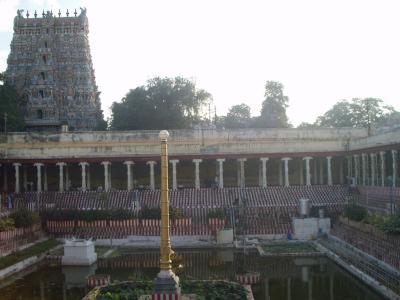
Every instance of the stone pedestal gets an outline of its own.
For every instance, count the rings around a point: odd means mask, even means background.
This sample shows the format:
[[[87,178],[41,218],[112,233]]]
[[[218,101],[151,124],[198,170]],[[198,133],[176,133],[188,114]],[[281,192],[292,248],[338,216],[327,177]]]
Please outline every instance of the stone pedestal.
[[[318,234],[326,234],[330,233],[330,218],[294,218],[292,223],[293,227],[294,235],[295,239],[302,240],[309,240],[317,238]]]
[[[167,271],[161,270],[156,279],[155,280],[155,293],[158,294],[180,294],[179,277],[174,274],[171,270]]]
[[[217,233],[217,244],[232,244],[233,242],[233,229],[224,229],[222,230],[218,230]]]
[[[64,255],[62,258],[62,265],[88,266],[92,264],[97,261],[97,255],[94,249],[94,243],[89,240],[85,240],[74,239],[70,240],[66,240],[64,247]]]

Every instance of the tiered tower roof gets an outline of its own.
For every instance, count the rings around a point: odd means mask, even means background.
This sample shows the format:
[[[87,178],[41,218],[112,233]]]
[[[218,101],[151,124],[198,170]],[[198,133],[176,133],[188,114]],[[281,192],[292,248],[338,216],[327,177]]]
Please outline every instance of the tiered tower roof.
[[[67,10],[66,16],[61,16],[61,11],[54,15],[52,11],[43,12],[40,16],[35,10],[33,16],[27,12],[24,17],[22,9],[17,11],[17,15],[14,19],[14,33],[11,45],[11,51],[8,58],[8,67],[6,71],[6,79],[8,83],[14,86],[19,94],[25,99],[24,114],[28,130],[58,130],[62,124],[67,124],[73,130],[91,130],[96,128],[98,121],[102,119],[102,114],[98,89],[96,85],[88,38],[89,28],[85,9],[81,8],[80,14],[75,10],[72,14]]]

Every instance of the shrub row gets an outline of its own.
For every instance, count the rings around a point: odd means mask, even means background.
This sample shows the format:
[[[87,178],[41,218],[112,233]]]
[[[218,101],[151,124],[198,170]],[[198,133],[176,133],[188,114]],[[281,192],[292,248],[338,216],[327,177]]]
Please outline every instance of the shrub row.
[[[0,232],[14,229],[15,228],[15,224],[14,219],[10,218],[5,218],[0,220]]]
[[[42,212],[41,216],[44,221],[48,220],[53,221],[64,220],[62,221],[73,220],[92,221],[101,220],[121,220],[132,219],[136,217],[133,211],[122,209],[100,210],[89,210],[67,209],[54,209],[52,210],[47,210]]]
[[[400,212],[392,216],[385,216],[381,214],[375,213],[369,213],[364,207],[354,204],[347,206],[345,210],[344,215],[351,220],[355,221],[362,222],[373,225],[387,234],[396,235],[400,235]]]
[[[199,299],[238,300],[247,300],[247,290],[241,285],[236,283],[217,280],[218,281],[187,281],[183,280],[181,283],[182,293],[187,294],[197,294]],[[127,282],[114,284],[100,289],[100,293],[92,298],[94,300],[112,300],[116,299],[121,300],[137,300],[141,295],[150,294],[154,291],[154,283],[151,281],[141,281],[139,282]]]
[[[225,212],[222,210],[216,210],[208,212],[207,216],[208,218],[225,219],[226,217]]]
[[[72,220],[92,221],[101,220],[123,220],[132,219],[136,218],[136,214],[133,211],[125,209],[94,210],[63,209],[54,209],[48,210],[42,212],[41,216],[44,221],[51,220],[49,221],[65,220],[63,221]],[[161,208],[152,208],[144,207],[139,214],[139,218],[144,219],[161,219]],[[175,208],[170,207],[170,220],[180,219],[184,217],[183,213],[181,209]]]
[[[143,207],[139,216],[142,219],[154,219],[158,220],[161,219],[161,208],[157,207],[153,207],[151,208],[147,207]],[[171,220],[181,219],[185,217],[183,212],[182,209],[177,208],[169,206],[169,216]]]
[[[8,218],[4,218],[0,220],[0,232],[15,229],[13,228],[29,227],[35,224],[40,222],[40,218],[39,214],[23,209],[24,210],[19,210],[12,213]]]

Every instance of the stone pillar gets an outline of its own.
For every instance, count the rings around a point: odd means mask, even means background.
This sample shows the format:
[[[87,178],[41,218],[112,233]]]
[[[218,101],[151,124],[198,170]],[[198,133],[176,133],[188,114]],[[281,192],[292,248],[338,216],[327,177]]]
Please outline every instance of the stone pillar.
[[[43,174],[44,178],[44,181],[43,188],[46,193],[48,190],[48,184],[47,169],[47,165],[44,165],[43,170],[44,170]]]
[[[350,180],[348,179],[352,177],[352,157],[350,156],[345,157],[347,158],[347,179]]]
[[[104,166],[104,189],[105,191],[109,191],[110,189],[110,180],[109,171],[109,167],[111,164],[112,163],[108,161],[104,161],[100,163]]]
[[[59,167],[59,192],[63,192],[64,190],[64,181],[63,174],[64,176],[63,167],[67,164],[63,162],[59,162],[55,164]]]
[[[199,169],[199,165],[202,161],[202,159],[193,159],[192,161],[195,165],[195,189],[200,189],[200,180]]]
[[[265,188],[267,187],[267,166],[266,168],[267,161],[270,159],[267,157],[261,157],[260,159],[262,167],[261,172],[262,175],[261,186]]]
[[[179,163],[179,160],[175,159],[176,160],[170,160],[170,164],[172,165],[172,190],[177,190],[178,185],[177,180],[177,163]]]
[[[393,150],[391,151],[392,155],[392,186],[395,187],[396,187],[397,177],[397,150]]]
[[[365,186],[366,184],[366,176],[367,172],[366,167],[367,166],[366,161],[366,154],[364,153],[361,154],[362,162],[362,185]]]
[[[326,157],[327,161],[327,185],[329,186],[333,185],[332,176],[331,162],[332,158],[331,156],[328,156]]]
[[[315,182],[314,183],[316,186],[318,183],[317,169],[318,167],[317,163],[317,159],[313,160],[313,180],[311,180]]]
[[[279,161],[278,162],[279,167],[278,169],[279,185],[280,186],[284,185],[283,184],[283,176],[282,171],[283,161],[281,160]]]
[[[242,188],[246,187],[245,186],[245,166],[244,164],[247,160],[247,158],[239,158],[238,160],[237,158],[238,166],[238,176],[239,174],[238,183],[239,183],[238,186]]]
[[[132,172],[132,165],[134,165],[134,162],[132,161],[126,161],[122,164],[125,164],[127,168],[127,190],[130,191],[133,189]]]
[[[27,166],[25,165],[23,165],[23,188],[25,192],[28,190],[27,175]]]
[[[353,154],[354,162],[354,170],[355,184],[358,185],[359,183],[359,156],[360,155],[356,154],[354,156]]]
[[[3,191],[8,191],[8,178],[7,165],[5,164],[3,164]]]
[[[304,184],[304,162],[303,160],[299,160],[299,169],[300,181],[300,185],[303,186]]]
[[[113,189],[112,188],[112,166],[111,161],[108,169],[108,180],[109,190]]]
[[[345,160],[341,159],[340,164],[340,171],[339,176],[340,184],[343,185],[344,183],[344,161]]]
[[[87,176],[85,177],[87,177],[86,184],[87,190],[89,190],[90,192],[91,188],[91,173],[90,171],[91,169],[89,164],[88,167],[86,171]]]
[[[375,159],[376,155],[375,153],[371,153],[370,156],[370,161],[371,167],[370,165],[371,171],[371,184],[369,185],[374,186],[375,186]]]
[[[219,188],[223,188],[224,186],[223,168],[223,162],[224,164],[225,160],[224,158],[220,158],[218,159],[217,160],[219,169],[218,174],[218,186]]]
[[[156,166],[156,161],[149,161],[145,164],[149,165],[150,169],[150,189],[154,191],[155,189],[155,183],[154,168],[155,164]]]
[[[20,193],[20,180],[19,167],[22,165],[19,163],[13,163],[13,165],[15,169],[15,193]]]
[[[314,158],[310,157],[304,157],[303,160],[305,161],[306,167],[306,185],[309,186],[311,185],[311,181],[310,164],[310,160]]]
[[[90,165],[86,162],[80,162],[79,164],[81,167],[81,177],[82,181],[81,186],[82,191],[86,191],[87,187],[86,180],[86,166]]]
[[[42,180],[41,171],[41,167],[45,165],[41,163],[35,163],[34,165],[37,169],[37,192],[41,192],[42,190]]]
[[[65,188],[68,192],[69,191],[71,186],[69,176],[69,167],[66,163],[65,174]]]
[[[318,158],[319,170],[319,184],[322,185],[324,184],[323,169],[323,163],[322,158]]]
[[[385,186],[385,153],[384,151],[380,151],[380,162],[381,164],[380,169],[381,179],[380,177],[381,181],[381,186]]]
[[[285,178],[284,176],[285,187],[289,187],[290,183],[289,182],[289,168],[288,164],[289,160],[290,160],[292,159],[288,157],[284,157],[283,159],[282,157],[282,161],[284,161],[284,174]]]

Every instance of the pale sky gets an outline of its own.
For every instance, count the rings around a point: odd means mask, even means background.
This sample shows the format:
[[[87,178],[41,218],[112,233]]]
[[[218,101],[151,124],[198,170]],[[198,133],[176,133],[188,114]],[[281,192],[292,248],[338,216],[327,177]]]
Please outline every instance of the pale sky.
[[[246,103],[251,107],[252,115],[258,115],[264,96],[264,86],[267,79],[283,82],[289,101],[288,117],[295,126],[302,121],[312,122],[339,100],[357,97],[379,97],[400,111],[400,16],[400,2],[396,0],[337,0],[333,1],[317,0],[236,1],[232,0],[125,0],[102,1],[98,0],[0,0],[0,70],[5,70],[12,34],[13,21],[17,8],[42,11],[50,9],[54,11],[86,7],[90,28],[89,39],[97,83],[101,94],[102,107],[107,117],[112,101],[119,101],[132,88],[145,84],[146,80],[155,76],[181,76],[191,78],[196,81],[198,87],[206,90],[212,94],[219,115],[225,114],[231,105]]]

